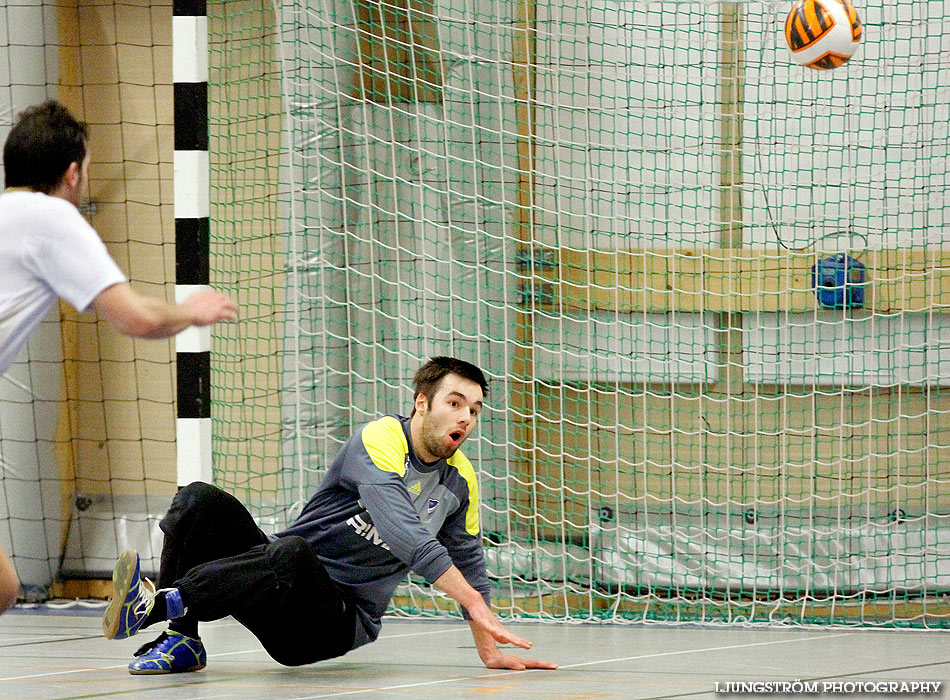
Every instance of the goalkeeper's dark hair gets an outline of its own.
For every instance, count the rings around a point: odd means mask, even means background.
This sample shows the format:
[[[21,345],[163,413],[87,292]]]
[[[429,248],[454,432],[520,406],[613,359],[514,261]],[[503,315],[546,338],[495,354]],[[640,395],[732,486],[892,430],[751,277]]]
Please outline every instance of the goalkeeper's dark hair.
[[[48,194],[59,185],[71,163],[75,162],[82,165],[87,153],[88,128],[86,124],[75,119],[62,104],[54,100],[27,108],[19,115],[4,144],[3,155],[6,187],[25,187]]]
[[[460,359],[444,356],[433,357],[416,372],[413,381],[414,389],[413,402],[421,394],[426,396],[430,403],[437,391],[446,375],[454,374],[478,384],[482,390],[483,396],[487,396],[489,392],[488,382],[482,370],[473,364]]]

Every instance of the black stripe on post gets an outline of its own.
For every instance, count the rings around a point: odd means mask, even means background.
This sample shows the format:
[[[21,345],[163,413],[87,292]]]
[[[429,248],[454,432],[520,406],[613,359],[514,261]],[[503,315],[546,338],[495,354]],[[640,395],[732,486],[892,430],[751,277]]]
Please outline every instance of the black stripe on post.
[[[210,418],[210,352],[201,352],[189,353],[179,352],[177,356],[177,386],[178,418]]]
[[[173,5],[173,12],[174,16],[203,16],[207,14],[206,5],[206,0],[174,0]]]
[[[208,130],[208,90],[207,83],[175,83],[173,87],[174,111],[174,150],[179,151],[188,150],[207,151],[209,143]]]
[[[210,218],[177,218],[175,222],[176,262],[176,283],[180,285],[209,285],[210,249]]]

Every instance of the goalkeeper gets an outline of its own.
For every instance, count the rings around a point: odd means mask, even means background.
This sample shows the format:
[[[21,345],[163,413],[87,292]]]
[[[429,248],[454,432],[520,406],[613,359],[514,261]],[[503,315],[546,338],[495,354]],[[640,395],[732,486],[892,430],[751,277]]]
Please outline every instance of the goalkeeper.
[[[87,126],[74,118],[60,103],[51,100],[23,111],[13,126],[3,147],[5,189],[0,198],[0,375],[8,369],[35,328],[42,322],[58,298],[63,298],[80,311],[96,310],[124,335],[146,338],[168,338],[189,327],[237,319],[237,305],[226,296],[210,289],[197,292],[177,305],[135,292],[93,228],[83,217],[78,208],[87,186],[89,159]],[[12,561],[0,546],[0,612],[14,604],[21,585]]]
[[[474,365],[454,358],[434,357],[414,376],[414,406],[409,418],[386,416],[363,426],[345,444],[302,513],[288,529],[270,538],[257,527],[248,511],[232,495],[205,483],[194,483],[179,490],[160,526],[165,534],[157,592],[140,575],[138,554],[130,550],[119,557],[114,574],[115,594],[102,620],[106,637],[123,639],[154,623],[169,620],[167,631],[138,650],[128,669],[135,675],[192,671],[205,667],[207,655],[198,635],[198,623],[231,615],[255,634],[271,658],[290,667],[336,657],[378,638],[382,618],[395,589],[411,569],[461,604],[483,664],[494,669],[556,668],[553,664],[511,655],[498,648],[497,642],[529,649],[532,645],[504,628],[489,608],[489,586],[481,543],[476,475],[470,462],[459,450],[476,425],[488,387],[484,374]]]

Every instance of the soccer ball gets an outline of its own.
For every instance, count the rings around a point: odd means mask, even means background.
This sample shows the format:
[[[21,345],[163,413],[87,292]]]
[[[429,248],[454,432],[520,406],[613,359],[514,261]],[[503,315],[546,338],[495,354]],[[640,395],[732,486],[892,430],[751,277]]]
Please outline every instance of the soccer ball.
[[[815,69],[826,70],[836,68],[847,62],[855,52],[862,38],[862,26],[851,0],[796,0],[787,17],[784,31],[786,42],[796,63]]]

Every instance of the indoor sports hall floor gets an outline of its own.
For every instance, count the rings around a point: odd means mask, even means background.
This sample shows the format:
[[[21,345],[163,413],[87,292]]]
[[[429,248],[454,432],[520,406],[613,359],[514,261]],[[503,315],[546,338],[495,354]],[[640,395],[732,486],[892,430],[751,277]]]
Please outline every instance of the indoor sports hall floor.
[[[716,692],[717,681],[723,690],[727,681],[812,681],[817,682],[942,681],[941,692],[917,697],[950,697],[950,632],[855,629],[762,629],[705,627],[525,624],[514,625],[519,633],[535,642],[533,654],[560,664],[560,671],[487,671],[477,658],[465,623],[386,619],[380,640],[341,658],[306,667],[284,668],[270,660],[250,633],[231,619],[201,626],[209,657],[208,668],[196,673],[168,676],[130,676],[125,669],[132,651],[154,634],[152,628],[127,641],[107,641],[100,633],[100,611],[78,608],[56,611],[44,607],[31,611],[19,609],[0,617],[0,698],[22,700],[109,698],[147,698],[182,700],[214,698],[293,700],[324,698],[503,698],[548,699],[730,697]]]

